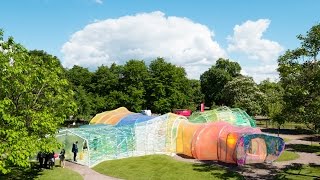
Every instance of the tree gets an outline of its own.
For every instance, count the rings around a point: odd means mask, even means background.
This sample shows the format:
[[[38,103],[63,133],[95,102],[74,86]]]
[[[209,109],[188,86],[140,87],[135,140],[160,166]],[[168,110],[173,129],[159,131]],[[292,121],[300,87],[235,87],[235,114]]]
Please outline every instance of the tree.
[[[231,104],[231,106],[241,108],[248,112],[248,114],[252,115],[256,115],[261,113],[262,111],[262,105],[265,99],[265,95],[261,92],[256,84],[251,77],[239,76],[232,80],[227,83],[224,88],[223,93],[224,97],[228,103],[229,104]]]
[[[305,36],[299,34],[298,38],[301,42],[301,46],[293,50],[289,50],[283,55],[279,57],[278,62],[279,66],[278,70],[280,74],[281,82],[284,89],[284,94],[283,98],[285,103],[283,113],[284,117],[292,121],[304,123],[311,129],[317,132],[320,128],[320,111],[319,107],[320,103],[320,64],[318,58],[320,47],[320,24],[317,24],[310,29]]]
[[[149,78],[149,74],[147,66],[146,66],[144,61],[134,60],[130,60],[124,65],[122,73],[122,77],[120,81],[121,90],[125,93],[127,97],[127,101],[124,102],[124,106],[125,106],[130,110],[137,112],[141,111],[144,108],[146,108],[146,100],[145,95],[146,97],[145,83]]]
[[[239,75],[240,75],[241,68],[239,64],[237,62],[233,62],[228,59],[225,59],[221,58],[217,60],[216,64],[212,66],[209,70],[205,71],[200,77],[201,86],[201,90],[205,97],[204,96],[206,106],[212,106],[213,104],[222,105],[228,105],[224,99],[222,92],[222,91],[226,83]]]
[[[108,95],[111,91],[120,89],[119,84],[119,80],[122,76],[122,71],[123,67],[121,66],[117,66],[116,64],[112,64],[110,68],[107,66],[101,65],[103,66],[98,67],[92,78],[92,88],[91,92],[92,92],[95,94],[97,94],[104,97]]]
[[[12,37],[5,41],[3,38],[3,31],[0,31],[0,126],[0,172],[6,173],[10,170],[9,166],[18,166],[25,167],[29,165],[29,157],[34,155],[38,150],[47,151],[54,149],[58,145],[55,139],[55,134],[59,126],[75,109],[75,104],[73,100],[73,93],[65,76],[64,71],[58,59],[42,51],[35,51],[29,52],[22,46],[14,42]]]
[[[284,90],[279,82],[272,82],[268,79],[263,81],[258,85],[258,86],[261,91],[266,95],[266,99],[264,105],[263,103],[263,107],[262,114],[265,115],[269,116],[272,119],[276,114],[280,114],[281,113],[283,104],[284,104],[283,99]]]
[[[189,84],[188,86],[189,88],[187,94],[189,102],[189,107],[187,108],[193,111],[196,110],[199,106],[204,100],[204,96],[201,91],[201,85],[199,80],[190,79],[192,80],[188,80]]]
[[[86,68],[84,68],[80,66],[74,65],[72,69],[67,70],[67,75],[69,82],[70,82],[76,87],[82,86],[86,91],[90,90],[90,87],[92,79],[93,74]]]
[[[75,94],[75,101],[77,105],[78,108],[76,113],[74,114],[73,118],[78,119],[84,119],[88,120],[91,116],[91,115],[95,114],[96,104],[94,101],[93,94],[89,92],[92,88],[92,79],[93,73],[92,73],[86,68],[80,67],[82,66],[78,66],[74,65],[72,69],[66,70],[67,77],[70,83],[72,84],[73,90]]]
[[[150,63],[149,68],[150,77],[147,83],[147,105],[153,112],[162,113],[170,112],[174,109],[186,108],[189,104],[187,93],[188,89],[189,89],[188,82],[184,68],[176,66],[170,63],[165,62],[164,58],[158,58]]]

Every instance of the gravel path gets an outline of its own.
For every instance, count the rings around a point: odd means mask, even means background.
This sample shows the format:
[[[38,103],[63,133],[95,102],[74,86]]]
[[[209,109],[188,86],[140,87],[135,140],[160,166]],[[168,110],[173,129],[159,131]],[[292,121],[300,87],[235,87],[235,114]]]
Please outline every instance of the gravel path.
[[[81,165],[66,161],[66,168],[70,169],[79,173],[84,179],[85,180],[117,180],[117,178],[115,178],[103,175],[93,170],[86,166]]]

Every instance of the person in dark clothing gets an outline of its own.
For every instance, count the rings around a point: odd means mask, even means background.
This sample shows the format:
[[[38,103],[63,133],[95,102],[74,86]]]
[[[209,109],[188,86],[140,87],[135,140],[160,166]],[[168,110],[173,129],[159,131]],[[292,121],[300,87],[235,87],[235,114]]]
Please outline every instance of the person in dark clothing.
[[[74,158],[73,158],[75,162],[77,161],[76,158],[78,151],[78,147],[77,146],[78,142],[77,140],[74,144],[73,142],[72,151],[74,155]]]
[[[45,156],[43,152],[38,152],[37,156],[37,160],[39,161],[40,168],[43,168],[43,161]]]
[[[47,168],[48,166],[48,162],[50,158],[50,153],[45,153],[44,162],[44,168]]]
[[[62,149],[59,156],[60,160],[60,167],[64,168],[65,166],[65,149]]]
[[[52,153],[48,153],[48,162],[49,168],[51,168],[52,169],[55,165],[55,161],[54,154],[55,154],[53,150]]]

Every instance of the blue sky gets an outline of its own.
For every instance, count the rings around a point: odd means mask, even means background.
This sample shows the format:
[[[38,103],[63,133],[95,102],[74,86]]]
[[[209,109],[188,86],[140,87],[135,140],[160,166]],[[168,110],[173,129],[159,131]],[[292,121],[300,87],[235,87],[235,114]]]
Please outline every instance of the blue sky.
[[[306,33],[310,27],[320,22],[320,15],[319,11],[320,1],[312,0],[279,1],[273,0],[255,1],[251,0],[243,1],[233,1],[229,0],[219,1],[202,1],[144,0],[119,1],[103,0],[30,0],[26,1],[16,0],[6,0],[1,2],[0,21],[0,28],[4,29],[6,35],[10,35],[29,49],[41,49],[59,57],[66,67],[71,67],[75,63],[92,69],[102,64],[109,64],[114,61],[122,65],[129,58],[144,59],[148,63],[153,57],[162,56],[171,62],[185,67],[190,78],[196,78],[211,66],[218,57],[224,57],[232,59],[240,63],[243,69],[243,73],[254,77],[257,82],[265,78],[277,79],[276,66],[276,58],[287,49],[296,48],[299,44],[295,35]],[[236,24],[240,27],[235,31]],[[107,32],[112,37],[106,36]],[[131,18],[123,18],[127,15]],[[212,36],[205,34],[210,32]]]

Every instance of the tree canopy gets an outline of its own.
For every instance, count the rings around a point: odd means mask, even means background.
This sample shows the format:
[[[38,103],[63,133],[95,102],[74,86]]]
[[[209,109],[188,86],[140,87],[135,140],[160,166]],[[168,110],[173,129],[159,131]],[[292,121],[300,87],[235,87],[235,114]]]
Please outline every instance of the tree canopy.
[[[234,107],[240,107],[245,110],[248,114],[255,115],[261,114],[262,110],[262,105],[265,99],[265,94],[261,92],[257,85],[253,80],[251,77],[239,76],[233,79],[227,83],[224,87],[223,92],[224,97],[227,103]]]
[[[205,71],[200,77],[201,86],[201,90],[204,95],[205,102],[206,106],[212,106],[213,104],[220,105],[226,105],[226,101],[225,100],[222,92],[224,88],[225,85],[235,77],[236,77],[240,74],[241,68],[241,67],[237,62],[233,62],[228,59],[225,59],[221,58],[217,60],[216,64],[212,66],[209,70]]]
[[[278,62],[279,66],[278,70],[280,74],[281,82],[284,89],[284,94],[283,99],[285,103],[283,113],[286,118],[297,122],[303,122],[312,129],[319,130],[320,126],[320,111],[319,107],[320,103],[320,65],[318,57],[320,46],[320,24],[317,24],[310,29],[305,35],[299,35],[298,38],[301,42],[301,46],[293,50],[289,50],[283,55],[279,57]]]
[[[59,126],[68,116],[72,114],[75,108],[75,104],[73,100],[73,93],[65,76],[65,72],[57,58],[42,51],[29,51],[19,44],[16,44],[12,38],[4,40],[3,35],[3,31],[0,31],[0,172],[4,173],[8,172],[10,166],[20,166],[25,167],[29,165],[29,157],[34,155],[38,150],[47,151],[51,150],[57,146],[54,136]]]

